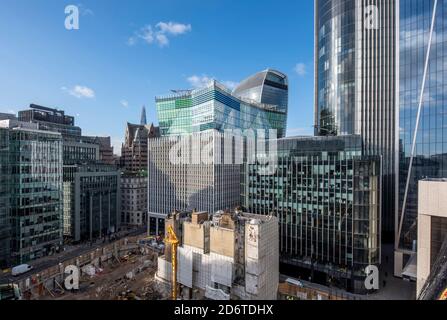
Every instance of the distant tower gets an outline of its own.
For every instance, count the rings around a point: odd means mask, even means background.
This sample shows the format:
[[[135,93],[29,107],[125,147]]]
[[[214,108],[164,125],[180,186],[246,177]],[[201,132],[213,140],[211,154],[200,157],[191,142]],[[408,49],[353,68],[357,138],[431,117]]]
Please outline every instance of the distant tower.
[[[146,111],[145,106],[143,106],[141,116],[140,124],[143,125],[147,125]]]

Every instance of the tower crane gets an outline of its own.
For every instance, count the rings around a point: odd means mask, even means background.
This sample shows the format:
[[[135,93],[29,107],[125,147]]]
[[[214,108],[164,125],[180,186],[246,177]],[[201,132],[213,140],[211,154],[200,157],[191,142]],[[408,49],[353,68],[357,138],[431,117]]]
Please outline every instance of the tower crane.
[[[177,250],[179,243],[179,241],[174,231],[173,227],[169,224],[167,232],[167,235],[165,239],[165,243],[171,246],[171,250],[172,270],[172,298],[173,300],[177,300]]]

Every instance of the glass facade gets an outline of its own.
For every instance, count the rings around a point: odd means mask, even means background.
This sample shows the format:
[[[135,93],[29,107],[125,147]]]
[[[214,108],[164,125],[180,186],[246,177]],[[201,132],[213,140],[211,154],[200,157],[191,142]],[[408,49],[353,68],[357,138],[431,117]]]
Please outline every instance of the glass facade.
[[[62,184],[62,140],[59,134],[47,132],[14,128],[9,130],[9,167],[11,231],[11,250],[13,261],[17,263],[22,263],[45,256],[53,252],[62,244],[62,219],[63,215]]]
[[[265,104],[275,106],[275,110],[285,113],[286,117],[283,118],[284,122],[282,125],[282,130],[285,134],[287,124],[288,102],[288,80],[287,76],[279,71],[268,69],[252,76],[243,81],[234,90],[233,95],[246,101],[253,101],[257,103]],[[282,131],[279,136],[283,137]]]
[[[10,192],[9,157],[9,131],[5,129],[0,129],[0,269],[3,269],[10,265],[10,244],[11,240],[10,235],[11,231],[10,206]]]
[[[316,74],[315,91],[315,133],[320,136],[353,134],[361,136],[363,141],[363,154],[382,157],[382,225],[384,241],[391,242],[394,237],[396,204],[396,137],[397,133],[396,78],[396,0],[316,0],[315,49]],[[377,17],[377,26],[369,26],[367,17]],[[371,13],[372,8],[378,9]]]
[[[418,204],[417,206],[418,186],[418,181],[427,178],[447,178],[447,172],[447,56],[447,0],[439,0],[435,11],[435,0],[406,0],[400,2],[400,87],[399,91],[400,107],[400,152],[399,205],[397,233],[397,248],[407,252],[416,250]],[[434,20],[432,41],[429,42],[433,16]],[[428,51],[429,55],[427,74],[425,72],[425,66]],[[424,74],[427,78],[423,88]],[[419,105],[421,93],[423,98]],[[420,111],[420,117],[418,122],[418,111]],[[415,153],[411,154],[414,146]]]
[[[156,98],[156,102],[160,127],[160,132],[162,136],[167,136],[189,134],[214,129],[222,132],[227,129],[239,129],[243,130],[248,129],[276,129],[278,133],[279,137],[284,137],[285,133],[287,117],[287,112],[278,106],[254,101],[249,101],[235,97],[226,87],[214,81],[208,87],[196,90],[183,92],[164,97],[160,97]],[[278,101],[272,97],[270,102]]]
[[[355,134],[355,113],[356,103],[355,94],[356,66],[355,62],[356,34],[356,0],[319,0],[317,7],[317,31],[316,40],[318,44],[316,52],[317,58],[317,69],[318,77],[316,94],[318,94],[316,128],[319,135],[332,135]]]
[[[244,164],[242,191],[242,202],[246,211],[258,214],[274,214],[280,220],[280,249],[282,262],[312,271],[313,280],[325,284],[331,283],[353,291],[360,292],[364,289],[365,269],[367,265],[378,265],[380,261],[380,157],[362,157],[362,139],[358,136],[346,136],[342,137],[288,138],[278,140],[278,165],[275,175],[259,175],[259,164]],[[306,274],[304,270],[301,275]]]

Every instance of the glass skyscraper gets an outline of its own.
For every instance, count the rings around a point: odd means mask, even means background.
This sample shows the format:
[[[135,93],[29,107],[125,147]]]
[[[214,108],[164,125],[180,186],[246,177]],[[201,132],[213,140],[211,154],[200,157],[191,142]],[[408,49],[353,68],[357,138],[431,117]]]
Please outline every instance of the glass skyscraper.
[[[396,202],[395,195],[396,173],[396,128],[397,114],[395,88],[396,52],[396,0],[315,0],[315,66],[316,70],[315,93],[315,134],[320,135],[360,135],[363,140],[363,154],[382,156],[382,218],[383,235],[391,240],[394,230]],[[371,24],[367,17],[372,17],[374,23]]]
[[[398,249],[396,253],[398,276],[408,258],[416,249],[417,234],[418,194],[418,181],[425,178],[447,178],[447,172],[447,23],[447,0],[401,0],[399,9],[400,39],[399,38],[400,55],[399,71],[400,75],[399,102],[400,115],[399,120],[399,169],[399,210],[397,215],[396,238],[396,245]]]
[[[207,87],[198,89],[176,92],[170,95],[156,98],[156,102],[161,136],[167,136],[189,134],[213,129],[222,132],[228,129],[276,129],[279,137],[285,137],[286,127],[288,102],[288,85],[286,76],[278,72],[269,70],[258,74],[246,80],[235,90],[234,95],[228,88],[214,80]]]

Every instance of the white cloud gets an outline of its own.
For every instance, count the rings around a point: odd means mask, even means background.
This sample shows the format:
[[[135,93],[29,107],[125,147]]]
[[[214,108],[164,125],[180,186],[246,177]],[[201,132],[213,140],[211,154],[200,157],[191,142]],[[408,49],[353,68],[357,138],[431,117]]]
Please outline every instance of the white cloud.
[[[62,87],[61,89],[71,95],[79,99],[85,98],[90,99],[95,98],[95,94],[94,90],[85,86],[77,85],[72,88]]]
[[[239,84],[238,82],[230,81],[223,81],[222,83],[228,88],[231,90],[234,90]]]
[[[157,41],[161,47],[167,46],[169,44],[169,40],[165,34],[157,34],[156,37]]]
[[[200,76],[196,75],[193,75],[189,77],[188,76],[187,80],[190,85],[195,89],[207,87],[209,85],[210,85],[215,78],[204,75]],[[228,88],[228,89],[233,90],[237,87],[238,83],[233,81],[221,81],[217,80],[221,83]]]
[[[187,80],[192,87],[195,88],[202,88],[207,86],[210,85],[213,80],[213,79],[205,75],[200,76],[194,75],[189,77],[188,76]]]
[[[303,63],[299,63],[295,65],[294,71],[300,76],[305,76],[307,74],[306,65]]]
[[[175,36],[178,35],[184,34],[191,31],[192,29],[191,25],[189,24],[184,24],[172,22],[167,22],[169,23],[163,22],[159,22],[156,27],[158,28],[160,33],[165,34],[170,34]]]
[[[147,44],[157,43],[160,47],[164,47],[169,45],[170,41],[170,36],[176,36],[184,34],[189,32],[193,29],[190,24],[183,24],[172,22],[160,22],[155,26],[155,30],[151,25],[147,25],[142,28],[134,33],[134,35],[129,38],[127,42],[128,46],[133,46],[137,44],[138,40],[141,40]]]
[[[123,107],[128,108],[129,106],[129,105],[128,101],[124,100],[121,100],[120,103]]]
[[[84,16],[94,16],[94,12],[90,9],[86,7],[82,4],[78,4],[77,6],[81,15]]]

